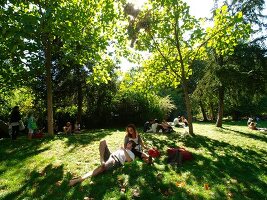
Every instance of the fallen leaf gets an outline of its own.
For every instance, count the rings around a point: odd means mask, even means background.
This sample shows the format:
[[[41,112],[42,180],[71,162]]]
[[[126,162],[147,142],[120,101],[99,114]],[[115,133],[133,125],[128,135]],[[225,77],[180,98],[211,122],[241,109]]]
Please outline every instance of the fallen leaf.
[[[205,183],[204,186],[205,190],[209,190],[210,189],[209,184]]]
[[[61,186],[62,182],[63,181],[58,181],[54,184],[56,184],[56,186]]]
[[[120,190],[121,193],[125,193],[126,192],[126,188],[122,187]]]
[[[185,182],[176,182],[176,186],[179,187],[184,187],[186,185]]]
[[[230,197],[233,197],[233,193],[229,192],[226,194]]]
[[[140,197],[140,190],[138,189],[134,189],[133,192],[133,196],[136,197]]]

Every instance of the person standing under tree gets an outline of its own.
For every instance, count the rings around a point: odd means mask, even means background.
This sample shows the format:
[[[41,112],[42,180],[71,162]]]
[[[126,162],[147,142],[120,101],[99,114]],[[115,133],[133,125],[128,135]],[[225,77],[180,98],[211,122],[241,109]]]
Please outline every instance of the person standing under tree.
[[[19,110],[19,106],[15,106],[15,108],[14,106],[10,115],[10,125],[12,128],[11,138],[12,140],[16,140],[17,136],[19,132],[19,123],[21,119],[20,111]]]
[[[28,131],[28,139],[30,140],[32,139],[32,135],[33,135],[35,129],[36,131],[37,127],[36,121],[33,115],[33,113],[29,113],[28,124],[27,123]]]

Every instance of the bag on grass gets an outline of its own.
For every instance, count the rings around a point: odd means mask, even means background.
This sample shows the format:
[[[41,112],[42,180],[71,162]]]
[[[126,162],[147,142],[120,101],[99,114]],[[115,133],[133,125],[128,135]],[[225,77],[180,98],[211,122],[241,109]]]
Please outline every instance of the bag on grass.
[[[191,160],[193,159],[192,153],[188,151],[184,148],[180,148],[178,147],[176,148],[168,148],[167,150],[167,154],[168,156],[167,161],[168,163],[181,165],[184,161]]]
[[[160,152],[155,148],[152,148],[148,150],[149,157],[150,156],[154,158],[159,157],[160,156]]]

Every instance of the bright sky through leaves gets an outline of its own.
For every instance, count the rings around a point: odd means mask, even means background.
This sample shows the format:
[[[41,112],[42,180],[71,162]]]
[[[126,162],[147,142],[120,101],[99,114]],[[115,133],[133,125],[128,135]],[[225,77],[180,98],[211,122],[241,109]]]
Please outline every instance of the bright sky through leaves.
[[[210,13],[210,11],[214,3],[212,0],[185,0],[188,4],[190,6],[190,10],[191,14],[198,18],[203,17],[209,17]],[[124,58],[122,58],[121,63],[121,70],[124,72],[128,71],[131,68],[137,65],[129,62],[128,61],[128,60]],[[128,0],[128,2],[134,4],[136,9],[141,9],[146,0]]]
[[[213,5],[214,5],[214,1],[212,0],[185,0],[185,2],[187,2],[190,7],[191,14],[197,17],[208,17],[210,13],[210,11]],[[147,0],[128,0],[129,3],[133,3],[135,6],[135,7],[140,9],[146,1]]]
[[[214,4],[214,1],[212,0],[185,0],[185,1],[190,7],[190,14],[196,17],[197,18],[207,17],[211,17],[211,10]],[[122,71],[126,71],[135,66],[136,66],[135,64],[131,63],[128,62],[127,59],[123,58],[122,61],[121,65],[121,69]],[[134,4],[136,9],[141,9],[143,5],[147,0],[128,0],[128,2]],[[263,14],[267,15],[267,11],[266,6]]]

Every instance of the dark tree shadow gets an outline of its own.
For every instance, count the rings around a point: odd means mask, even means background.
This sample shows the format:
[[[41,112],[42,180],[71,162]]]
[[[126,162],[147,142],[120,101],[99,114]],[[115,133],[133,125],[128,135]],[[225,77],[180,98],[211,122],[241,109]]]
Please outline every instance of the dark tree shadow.
[[[69,145],[80,146],[80,145],[84,146],[89,144],[95,141],[99,141],[103,138],[108,135],[110,135],[118,129],[98,129],[96,130],[88,130],[83,132],[79,134],[67,135],[59,135],[55,136],[55,139],[66,138],[67,138],[67,140],[66,144]]]
[[[64,198],[63,194],[67,192],[67,182],[65,179],[61,184],[57,184],[56,185],[57,181],[61,181],[63,177],[63,165],[57,166],[56,167],[51,164],[49,164],[40,172],[36,171],[32,171],[29,176],[21,186],[19,190],[13,192],[6,195],[3,199],[4,200],[17,199],[23,199],[31,197],[31,199],[64,199]]]
[[[250,138],[257,140],[264,141],[262,142],[267,142],[267,136],[264,132],[258,131],[255,130],[254,133],[251,133],[238,131],[228,128],[223,127],[222,129],[229,131],[235,132],[236,133],[240,135],[245,137]],[[228,134],[230,134],[229,132]]]

